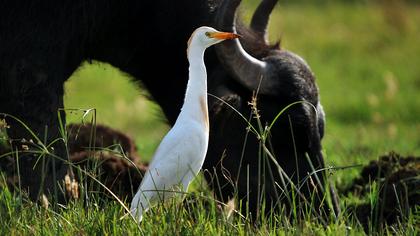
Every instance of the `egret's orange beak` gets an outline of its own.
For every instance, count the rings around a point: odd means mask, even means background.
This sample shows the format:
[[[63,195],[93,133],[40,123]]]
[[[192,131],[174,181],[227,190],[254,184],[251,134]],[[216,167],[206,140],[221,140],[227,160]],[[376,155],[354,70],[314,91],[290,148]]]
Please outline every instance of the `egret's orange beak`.
[[[213,33],[210,33],[209,37],[219,39],[233,39],[238,38],[241,36],[239,35],[234,33],[224,32],[217,32]]]

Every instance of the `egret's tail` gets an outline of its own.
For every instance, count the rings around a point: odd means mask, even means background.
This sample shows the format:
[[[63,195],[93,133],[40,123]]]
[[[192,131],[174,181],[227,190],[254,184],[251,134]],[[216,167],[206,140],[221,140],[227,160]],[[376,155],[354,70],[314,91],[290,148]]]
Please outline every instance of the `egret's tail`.
[[[143,216],[143,209],[141,205],[139,204],[138,206],[134,206],[132,205],[130,210],[131,214],[139,224],[142,220]]]
[[[137,221],[139,224],[142,220],[142,218],[145,211],[147,211],[149,205],[148,202],[142,192],[143,191],[138,191],[134,197],[131,203],[131,206],[130,211],[132,215]]]

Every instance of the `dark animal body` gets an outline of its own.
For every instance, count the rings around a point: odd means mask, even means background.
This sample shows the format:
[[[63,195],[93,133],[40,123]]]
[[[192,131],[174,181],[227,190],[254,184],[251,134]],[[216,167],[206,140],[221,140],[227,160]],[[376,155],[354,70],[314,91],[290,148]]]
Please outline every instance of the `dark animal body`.
[[[172,1],[168,0],[146,1],[45,1],[8,1],[3,3],[0,12],[0,113],[13,115],[29,126],[35,134],[48,143],[60,137],[57,113],[63,106],[63,84],[83,61],[95,60],[107,62],[132,76],[136,80],[141,82],[162,109],[170,124],[174,123],[182,103],[188,76],[188,64],[185,52],[189,35],[197,26],[208,25],[223,30],[236,30],[233,18],[240,0],[226,1],[196,0]],[[250,29],[237,29],[242,35],[241,44],[256,61],[265,61],[264,71],[250,64],[250,71],[243,71],[243,65],[248,65],[233,43],[209,50],[206,54],[206,63],[209,80],[208,91],[224,100],[243,114],[249,115],[252,108],[248,105],[261,77],[263,80],[258,97],[258,106],[263,124],[270,122],[285,106],[297,101],[308,102],[293,106],[277,121],[271,132],[271,147],[280,164],[309,201],[314,191],[321,192],[324,183],[322,179],[302,187],[298,182],[317,169],[324,167],[320,141],[323,135],[324,117],[313,75],[306,63],[297,55],[265,44],[266,23],[276,1],[264,1],[256,13]],[[219,199],[226,200],[234,196],[249,201],[251,212],[256,213],[262,197],[270,205],[287,202],[280,189],[274,184],[282,178],[276,169],[267,162],[272,174],[261,176],[258,166],[259,141],[252,135],[247,135],[247,126],[232,109],[216,99],[209,97],[210,124],[211,128],[208,154],[205,162],[206,178]],[[31,141],[32,136],[22,125],[10,116],[5,116],[9,125],[8,134],[13,141],[14,149],[22,151],[19,164],[22,186],[29,189],[30,196],[35,200],[40,192],[57,193],[56,180],[62,180],[68,169],[64,161],[52,157],[45,160],[46,166],[36,165],[37,157],[21,147],[35,148]],[[64,142],[58,141],[51,152],[60,157],[66,157]],[[60,112],[61,119],[65,122],[65,112]],[[322,195],[315,203],[320,207]],[[265,185],[258,182],[261,178],[265,180]],[[232,178],[225,178],[227,170]],[[318,109],[317,114],[311,105]]]

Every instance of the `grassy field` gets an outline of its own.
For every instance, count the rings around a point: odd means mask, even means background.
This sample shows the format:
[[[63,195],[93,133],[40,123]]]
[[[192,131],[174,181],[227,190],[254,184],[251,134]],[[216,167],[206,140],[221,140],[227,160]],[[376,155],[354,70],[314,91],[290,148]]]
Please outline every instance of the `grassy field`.
[[[332,3],[323,5],[308,4],[280,4],[273,13],[270,26],[270,37],[273,41],[281,37],[283,47],[297,53],[307,60],[317,77],[322,103],[325,109],[327,118],[326,134],[323,143],[327,165],[340,167],[367,163],[393,150],[403,155],[420,155],[420,5],[365,3],[353,4]],[[187,235],[208,234],[227,235],[268,234],[283,235],[296,234],[325,235],[356,235],[363,233],[363,229],[347,215],[343,214],[337,223],[332,223],[327,227],[308,221],[296,225],[279,216],[268,218],[262,227],[254,228],[239,217],[219,216],[213,204],[209,209],[202,202],[190,212],[175,203],[166,208],[158,208],[148,216],[139,229],[128,217],[121,219],[124,214],[124,208],[117,202],[80,201],[59,210],[48,210],[30,203],[22,203],[22,199],[13,196],[7,191],[0,191],[0,215],[3,225],[0,229],[0,234],[16,234],[121,235],[142,234],[165,235],[172,234]],[[127,76],[106,64],[95,63],[81,67],[66,85],[65,108],[97,108],[97,122],[106,124],[123,131],[135,138],[142,160],[149,160],[157,144],[168,129],[157,106],[140,95],[146,92],[131,83]],[[408,225],[387,229],[382,233],[408,235],[419,234],[420,215],[411,214]],[[348,184],[361,172],[359,167],[336,171],[331,178],[339,187]],[[203,182],[199,179],[192,190],[203,197],[210,196]],[[243,7],[245,20],[255,7],[255,3],[249,3]],[[81,112],[68,114],[69,122],[81,122]],[[343,198],[341,203],[344,211],[346,202],[354,202],[358,199]]]

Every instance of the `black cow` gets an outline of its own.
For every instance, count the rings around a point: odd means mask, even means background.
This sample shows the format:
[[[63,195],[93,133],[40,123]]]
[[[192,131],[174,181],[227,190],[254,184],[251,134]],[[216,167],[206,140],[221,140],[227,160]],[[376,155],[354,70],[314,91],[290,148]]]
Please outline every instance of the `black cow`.
[[[93,60],[107,62],[132,76],[134,80],[140,80],[154,99],[161,107],[170,124],[174,123],[182,104],[188,75],[188,65],[185,51],[188,38],[193,30],[202,25],[213,26],[221,30],[235,30],[234,15],[240,0],[226,0],[222,2],[215,0],[98,1],[92,0],[52,1],[17,0],[13,1],[2,1],[0,12],[0,111],[4,115],[9,126],[8,133],[14,149],[20,151],[19,166],[22,187],[29,190],[30,197],[35,200],[42,191],[59,197],[57,180],[62,180],[68,169],[65,146],[60,133],[57,113],[65,124],[63,108],[63,84],[82,62]],[[266,44],[265,33],[269,15],[276,1],[264,0],[255,13],[250,29],[238,28],[239,33],[243,35],[241,42],[235,41],[207,51],[206,64],[209,76],[209,93],[224,100],[243,114],[249,115],[251,108],[248,104],[254,91],[258,90],[257,106],[260,111],[262,124],[269,122],[288,104],[298,101],[305,101],[291,107],[277,121],[271,130],[268,148],[299,190],[300,196],[310,201],[311,192],[317,191],[315,204],[321,205],[323,182],[322,178],[305,178],[316,169],[324,167],[320,141],[323,134],[324,117],[313,75],[306,63],[293,53]],[[209,149],[205,164],[207,180],[220,199],[225,200],[237,194],[239,198],[249,201],[251,212],[256,212],[262,195],[270,206],[279,203],[287,203],[288,194],[282,194],[284,186],[276,186],[282,178],[272,160],[264,160],[265,164],[258,159],[262,147],[254,135],[247,135],[247,125],[229,106],[214,97],[210,97],[209,106],[211,127]],[[19,121],[27,125],[38,138],[50,146],[43,150],[29,131]],[[39,156],[30,151],[41,151],[48,154]],[[257,172],[267,166],[268,172]],[[307,184],[303,188],[300,182],[304,180]],[[227,172],[232,178],[225,178]],[[241,45],[250,53],[246,54]],[[250,121],[255,125],[256,118]]]

